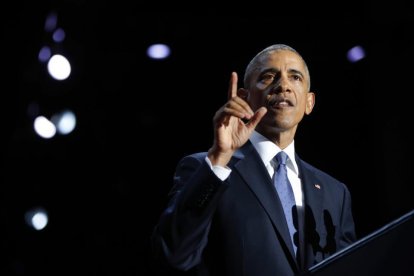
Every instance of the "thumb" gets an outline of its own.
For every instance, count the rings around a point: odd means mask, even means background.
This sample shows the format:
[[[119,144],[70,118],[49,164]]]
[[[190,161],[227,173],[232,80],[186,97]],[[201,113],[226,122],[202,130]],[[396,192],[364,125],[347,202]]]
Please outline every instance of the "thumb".
[[[260,107],[251,118],[247,124],[246,123],[246,127],[253,129],[254,129],[261,120],[266,113],[267,113],[267,109],[264,107]]]

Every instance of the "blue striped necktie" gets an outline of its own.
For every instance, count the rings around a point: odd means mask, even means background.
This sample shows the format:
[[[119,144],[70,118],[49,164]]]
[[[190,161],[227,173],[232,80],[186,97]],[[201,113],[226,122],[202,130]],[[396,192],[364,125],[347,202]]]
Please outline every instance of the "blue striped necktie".
[[[290,234],[295,253],[296,255],[297,247],[295,244],[293,237],[296,231],[293,222],[292,209],[295,205],[296,207],[293,191],[290,183],[287,176],[286,162],[288,157],[285,152],[281,151],[275,157],[278,163],[278,166],[273,178],[274,184],[282,204]]]

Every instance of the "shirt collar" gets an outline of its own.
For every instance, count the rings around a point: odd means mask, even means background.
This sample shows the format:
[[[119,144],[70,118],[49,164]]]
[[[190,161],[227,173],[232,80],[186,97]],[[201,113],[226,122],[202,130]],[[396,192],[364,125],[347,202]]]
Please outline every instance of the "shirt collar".
[[[281,151],[282,151],[278,146],[256,131],[253,131],[252,136],[251,134],[250,140],[253,145],[258,153],[264,164],[267,165],[271,162],[275,155]],[[295,156],[294,141],[292,143],[287,146],[283,151],[288,155],[289,159],[287,166],[291,168],[298,175],[298,168],[295,160]]]

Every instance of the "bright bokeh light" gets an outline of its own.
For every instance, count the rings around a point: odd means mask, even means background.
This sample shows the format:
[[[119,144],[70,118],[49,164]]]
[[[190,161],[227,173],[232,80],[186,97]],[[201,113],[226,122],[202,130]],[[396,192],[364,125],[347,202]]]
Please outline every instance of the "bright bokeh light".
[[[53,33],[53,37],[52,35],[54,41],[60,43],[58,42],[62,42],[65,38],[66,35],[64,30],[61,28],[56,29]]]
[[[44,62],[46,62],[51,56],[51,51],[50,47],[46,46],[43,46],[39,52],[38,57],[39,61]]]
[[[167,45],[163,44],[152,44],[147,50],[147,54],[150,58],[157,59],[163,59],[167,58],[170,54],[170,49]]]
[[[64,56],[60,55],[53,55],[49,60],[47,67],[49,73],[54,79],[59,80],[63,80],[69,77],[69,76],[71,72],[71,67],[69,62]]]
[[[348,60],[351,62],[356,62],[364,58],[365,58],[365,50],[360,46],[355,46],[348,51],[347,56]]]
[[[40,230],[47,226],[48,221],[48,218],[46,214],[44,213],[39,213],[41,212],[37,213],[32,217],[32,223],[33,227],[37,230]]]
[[[54,124],[45,117],[43,116],[38,116],[34,121],[34,129],[37,134],[41,137],[47,139],[54,137],[56,133],[56,128]]]
[[[57,130],[60,134],[64,135],[68,134],[72,132],[76,126],[76,118],[75,114],[71,111],[70,110],[66,110],[62,112],[53,116],[51,119]]]
[[[25,217],[26,223],[31,227],[39,231],[43,229],[47,226],[48,222],[48,216],[46,211],[42,208],[35,208],[26,212]]]

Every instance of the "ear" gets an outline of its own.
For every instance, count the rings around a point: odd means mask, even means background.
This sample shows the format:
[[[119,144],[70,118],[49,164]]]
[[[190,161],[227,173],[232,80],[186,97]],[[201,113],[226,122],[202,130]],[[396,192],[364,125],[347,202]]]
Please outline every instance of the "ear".
[[[308,92],[306,96],[307,97],[306,101],[306,105],[305,114],[308,115],[311,113],[315,104],[315,93],[313,92]]]
[[[245,100],[247,100],[249,93],[249,91],[244,88],[239,88],[237,92],[237,95],[241,98]]]

